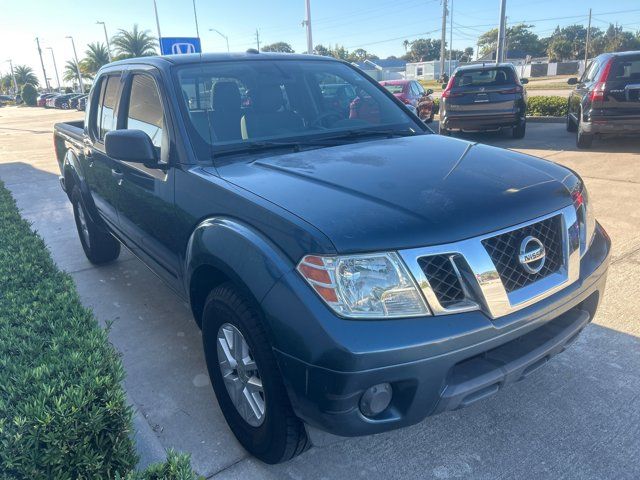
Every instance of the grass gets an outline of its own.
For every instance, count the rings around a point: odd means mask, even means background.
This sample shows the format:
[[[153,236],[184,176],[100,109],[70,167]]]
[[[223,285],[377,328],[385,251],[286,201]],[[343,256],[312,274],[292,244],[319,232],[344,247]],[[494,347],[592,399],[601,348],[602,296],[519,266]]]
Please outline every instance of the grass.
[[[41,478],[60,479],[90,478],[103,479],[123,478],[135,480],[170,479],[191,479],[195,477],[189,466],[189,458],[172,453],[167,462],[144,472],[134,472],[137,459],[132,434],[132,414],[121,385],[124,373],[119,356],[89,310],[82,306],[71,277],[56,267],[43,241],[20,216],[11,195],[0,181],[0,480]]]

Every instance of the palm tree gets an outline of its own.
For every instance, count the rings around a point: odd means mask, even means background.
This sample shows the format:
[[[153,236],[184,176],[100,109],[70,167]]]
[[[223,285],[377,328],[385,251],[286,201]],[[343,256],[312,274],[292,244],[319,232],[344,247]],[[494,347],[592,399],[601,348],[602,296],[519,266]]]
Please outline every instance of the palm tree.
[[[29,83],[35,86],[39,86],[39,81],[32,68],[25,65],[17,65],[14,69],[15,78],[18,85],[21,86],[27,83]]]
[[[151,35],[148,30],[140,31],[135,23],[131,32],[123,29],[118,30],[118,32],[111,41],[119,58],[129,58],[156,55],[157,54],[155,46],[156,38]]]
[[[77,80],[77,71],[76,64],[75,60],[70,60],[65,63],[62,80],[71,83],[75,83]],[[84,60],[79,61],[80,72],[83,79],[87,79],[89,80],[93,78],[92,74],[88,72]]]
[[[103,66],[109,63],[109,53],[105,45],[99,42],[95,42],[87,45],[87,49],[85,52],[86,57],[79,63],[83,64],[88,73],[94,74]]]

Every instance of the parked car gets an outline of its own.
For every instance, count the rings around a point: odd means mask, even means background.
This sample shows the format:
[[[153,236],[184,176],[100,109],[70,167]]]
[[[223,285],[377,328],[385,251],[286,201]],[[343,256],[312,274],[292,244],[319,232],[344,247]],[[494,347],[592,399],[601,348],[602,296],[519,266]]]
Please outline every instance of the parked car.
[[[282,462],[304,451],[324,431],[343,436],[367,435],[415,424],[430,415],[470,405],[529,375],[566,347],[593,318],[604,292],[611,240],[594,218],[585,185],[576,173],[560,165],[512,151],[439,136],[403,108],[387,90],[351,64],[323,56],[246,53],[145,57],[111,63],[99,70],[92,88],[86,120],[54,125],[54,146],[61,173],[61,184],[71,202],[82,249],[90,261],[100,265],[117,259],[123,243],[189,304],[202,333],[206,363],[220,408],[239,442],[254,455],[268,463]],[[321,85],[328,79],[348,83],[355,93],[346,119],[325,103]],[[245,107],[241,90],[252,97]]]
[[[429,89],[425,90],[423,86],[417,80],[386,80],[379,83],[397,98],[405,104],[413,107],[422,121],[429,122],[433,121],[434,113],[433,89]]]
[[[59,97],[66,94],[56,93],[45,99],[45,108],[55,108],[55,100]]]
[[[84,96],[79,98],[78,103],[76,109],[79,111],[85,111],[88,97],[87,95]]]
[[[569,98],[566,125],[567,131],[576,133],[576,144],[578,148],[590,148],[595,136],[614,135],[640,135],[640,51],[628,51],[630,52],[607,53],[600,55],[594,59],[579,80],[574,77],[567,80],[570,85],[576,85]]]
[[[77,94],[69,99],[68,104],[68,108],[71,109],[77,109],[80,99],[85,98],[86,98],[86,94]]]
[[[63,109],[70,109],[70,101],[78,95],[77,93],[66,93],[68,94],[63,94],[55,97],[52,103],[54,108]]]
[[[523,84],[529,83],[527,79],[519,79],[513,64],[472,65],[459,67],[455,70],[444,88],[440,101],[440,134],[450,135],[452,131],[494,131],[506,128],[512,129],[513,138],[524,138],[526,129],[527,94]]]
[[[3,106],[7,104],[7,103],[14,102],[15,100],[15,98],[13,96],[9,95],[0,95],[0,106]]]
[[[37,97],[37,106],[40,107],[45,107],[46,105],[46,100],[51,97],[57,94],[53,93],[43,93]]]

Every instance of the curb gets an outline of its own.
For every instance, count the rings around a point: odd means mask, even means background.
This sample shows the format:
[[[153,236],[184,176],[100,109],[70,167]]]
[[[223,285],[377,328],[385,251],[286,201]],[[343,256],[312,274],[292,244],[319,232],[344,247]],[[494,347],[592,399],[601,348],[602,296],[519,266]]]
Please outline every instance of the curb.
[[[566,119],[564,116],[527,116],[527,121],[534,123],[565,123]]]
[[[136,451],[139,457],[137,468],[143,470],[152,464],[166,461],[166,452],[158,438],[142,412],[133,400],[133,399],[127,392],[128,402],[133,410],[133,416],[132,420],[133,428],[132,436],[135,443]]]

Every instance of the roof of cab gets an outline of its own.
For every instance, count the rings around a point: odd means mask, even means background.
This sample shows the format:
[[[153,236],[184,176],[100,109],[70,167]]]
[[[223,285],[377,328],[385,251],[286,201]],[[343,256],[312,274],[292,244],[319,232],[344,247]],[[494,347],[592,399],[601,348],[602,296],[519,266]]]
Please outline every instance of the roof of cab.
[[[267,52],[245,52],[241,53],[217,53],[189,54],[139,57],[120,60],[108,64],[109,67],[113,66],[131,64],[145,64],[157,66],[192,64],[196,64],[202,62],[212,62],[258,60],[293,60],[316,61],[320,60],[329,61],[340,61],[331,57],[303,54],[294,54]]]
[[[503,67],[512,68],[514,67],[512,63],[500,63],[496,64],[495,62],[486,62],[482,63],[476,63],[465,65],[460,66],[455,69],[458,70],[467,70],[474,69],[472,70],[485,69],[490,69]]]

